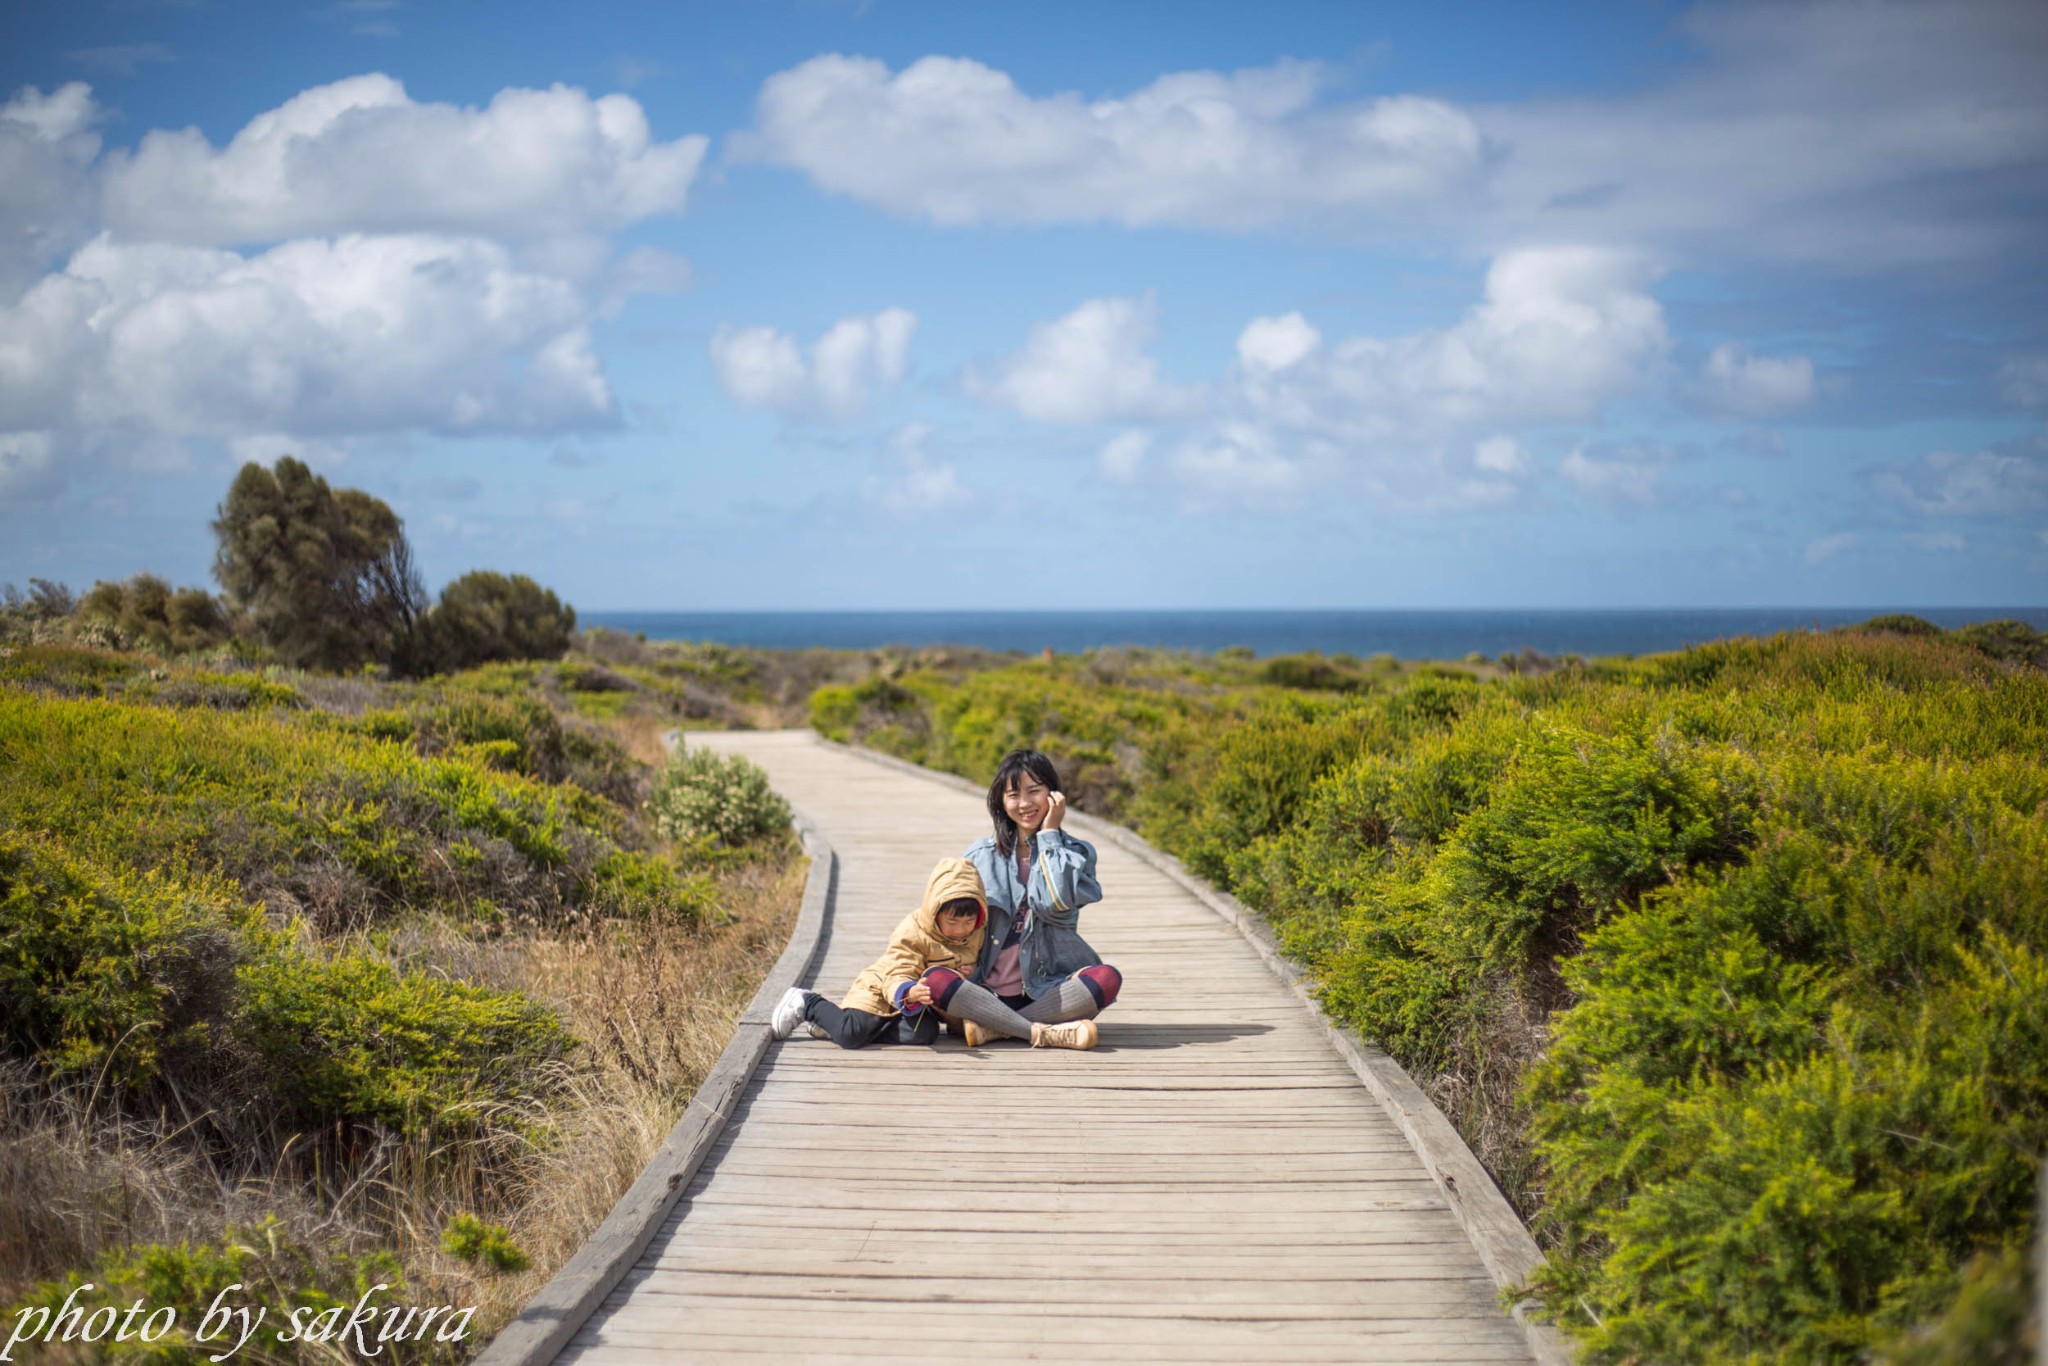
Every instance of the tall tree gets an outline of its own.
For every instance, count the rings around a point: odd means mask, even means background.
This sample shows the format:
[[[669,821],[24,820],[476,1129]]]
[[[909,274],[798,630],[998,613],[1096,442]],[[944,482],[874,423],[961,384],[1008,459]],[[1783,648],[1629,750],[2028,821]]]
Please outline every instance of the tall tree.
[[[271,470],[252,462],[242,466],[212,524],[218,541],[214,573],[232,603],[248,612],[259,633],[284,662],[302,667],[347,671],[367,662],[390,663],[406,646],[428,601],[399,518],[384,502],[358,490],[334,490],[303,463],[286,455]]]

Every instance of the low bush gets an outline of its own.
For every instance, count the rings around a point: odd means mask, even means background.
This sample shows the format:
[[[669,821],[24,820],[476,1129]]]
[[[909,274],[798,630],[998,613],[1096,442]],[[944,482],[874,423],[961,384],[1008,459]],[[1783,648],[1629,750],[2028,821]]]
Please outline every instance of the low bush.
[[[0,998],[9,1003],[0,1016],[0,1053],[40,1058],[52,1071],[137,1089],[156,1084],[165,1062],[205,1051],[233,1018],[237,970],[261,942],[261,916],[220,879],[106,865],[70,853],[49,837],[0,829]]]
[[[769,787],[766,774],[742,756],[722,756],[708,749],[679,747],[656,783],[648,805],[664,837],[686,844],[706,843],[725,848],[736,848],[776,836],[787,829],[793,816],[787,803]]]
[[[422,618],[406,657],[400,661],[402,672],[414,675],[457,672],[496,661],[557,660],[569,649],[575,635],[575,611],[561,602],[554,593],[526,576],[475,570],[447,584],[433,608]]]
[[[143,573],[121,582],[100,581],[79,601],[73,615],[80,623],[99,622],[116,633],[129,646],[150,649],[162,654],[183,654],[207,650],[228,643],[235,633],[227,607],[200,587],[176,589],[158,576]]]
[[[157,1366],[206,1366],[233,1349],[232,1361],[278,1366],[323,1359],[323,1348],[301,1340],[280,1341],[278,1336],[325,1322],[337,1335],[323,1346],[326,1359],[354,1360],[373,1353],[378,1361],[413,1363],[458,1360],[458,1345],[434,1340],[448,1319],[431,1320],[423,1342],[412,1332],[403,1340],[377,1340],[385,1309],[406,1307],[406,1284],[396,1258],[386,1252],[349,1256],[289,1239],[273,1218],[251,1227],[232,1229],[217,1243],[147,1244],[124,1248],[67,1277],[43,1284],[5,1312],[6,1322],[49,1335],[67,1301],[81,1313],[70,1350],[87,1359],[138,1360]],[[224,1337],[197,1338],[206,1310],[217,1301],[261,1316],[260,1325],[237,1350],[245,1321],[237,1318]],[[363,1296],[372,1293],[379,1312],[360,1342],[338,1334]],[[139,1301],[145,1309],[129,1323],[127,1340],[112,1340],[113,1323]],[[103,1315],[99,1340],[88,1346],[79,1340],[84,1322]],[[148,1314],[166,1306],[177,1312],[143,1339]],[[28,1355],[66,1350],[37,1339],[14,1350]]]
[[[494,991],[420,974],[401,974],[384,962],[351,952],[324,959],[271,954],[241,969],[241,1026],[277,1089],[278,1119],[294,1128],[313,1129],[331,1123],[375,1123],[400,1133],[428,1130],[445,1135],[520,1128],[520,1107],[540,1102],[563,1077],[557,1065],[575,1045],[552,1010],[518,993]]]
[[[580,722],[565,722],[554,709],[515,680],[507,687],[486,672],[482,678],[467,674],[423,687],[404,705],[358,717],[356,727],[375,738],[410,742],[422,756],[468,757],[485,766],[554,784],[567,783],[623,806],[637,805],[643,794],[641,771],[617,740]]]
[[[159,709],[46,699],[0,692],[0,760],[16,777],[0,791],[0,819],[55,834],[111,861],[145,868],[178,860],[233,879],[284,911],[304,912],[329,931],[380,920],[402,907],[556,921],[591,912],[662,915],[693,904],[681,874],[660,857],[622,846],[626,817],[617,806],[587,792],[500,770],[518,761],[519,751],[482,743],[428,759],[408,745],[366,742],[356,724],[324,716]]]
[[[112,867],[65,852],[54,839],[8,832],[0,837],[0,990],[12,1004],[0,1024],[0,1050],[35,1060],[53,1076],[79,1075],[118,1098],[170,1088],[210,1103],[220,1124],[248,1115],[301,1128],[374,1121],[394,1130],[478,1131],[502,1126],[503,1111],[545,1095],[555,1064],[573,1045],[552,1013],[526,998],[394,969],[358,954],[314,955],[273,931],[216,876]]]

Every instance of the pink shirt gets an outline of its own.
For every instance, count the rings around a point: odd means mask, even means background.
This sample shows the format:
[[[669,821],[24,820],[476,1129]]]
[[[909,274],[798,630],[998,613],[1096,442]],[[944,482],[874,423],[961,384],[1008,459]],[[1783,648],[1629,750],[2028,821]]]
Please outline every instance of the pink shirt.
[[[985,985],[987,990],[999,996],[1013,996],[1022,994],[1023,988],[1021,973],[1021,934],[1029,919],[1030,911],[1028,901],[1014,913],[1009,936],[996,957]],[[1028,890],[1030,874],[1029,852],[1024,842],[1020,840],[1016,853],[1020,880]]]

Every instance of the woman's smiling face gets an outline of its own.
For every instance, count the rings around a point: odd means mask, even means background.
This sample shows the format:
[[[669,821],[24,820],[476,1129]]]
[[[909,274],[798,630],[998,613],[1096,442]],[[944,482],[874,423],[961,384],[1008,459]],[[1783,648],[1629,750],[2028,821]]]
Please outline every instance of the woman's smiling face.
[[[1047,786],[1027,772],[1019,774],[1003,795],[1004,807],[1011,819],[1024,831],[1035,831],[1043,821],[1047,813],[1049,792]]]

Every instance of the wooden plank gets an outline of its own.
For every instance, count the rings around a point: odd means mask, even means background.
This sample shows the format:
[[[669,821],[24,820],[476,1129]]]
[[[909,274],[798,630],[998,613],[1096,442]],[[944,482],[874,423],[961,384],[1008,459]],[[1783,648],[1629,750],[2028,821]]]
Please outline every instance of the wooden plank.
[[[1525,1360],[1527,1348],[1508,1324],[1506,1331],[1455,1332],[1438,1322],[1423,1330],[1360,1331],[1356,1325],[1248,1324],[1219,1329],[1213,1322],[1180,1332],[1168,1321],[1098,1323],[1057,1320],[1004,1333],[1001,1341],[951,1353],[953,1360],[978,1362],[1008,1360],[1234,1362],[1279,1351],[1291,1360],[1314,1362],[1476,1362]],[[721,1322],[712,1331],[694,1327],[690,1332],[606,1330],[592,1339],[609,1350],[637,1355],[661,1352],[667,1358],[727,1359],[763,1355],[787,1360],[788,1346],[764,1347],[746,1322]],[[798,1347],[804,1362],[856,1362],[871,1366],[879,1359],[903,1360],[899,1341],[913,1350],[929,1340],[929,1320],[888,1320],[860,1350],[848,1350],[848,1334],[820,1324],[782,1335],[779,1342]],[[1021,1355],[1024,1348],[1060,1348],[1056,1353]]]
[[[1215,1285],[1166,1275],[1144,1280],[1088,1280],[1041,1275],[1025,1284],[1004,1278],[969,1280],[960,1276],[769,1276],[755,1272],[681,1272],[661,1268],[634,1291],[633,1303],[649,1307],[666,1297],[741,1291],[764,1300],[813,1300],[817,1303],[840,1303],[846,1299],[920,1306],[938,1299],[954,1305],[990,1305],[999,1311],[1054,1301],[1066,1305],[1142,1305],[1155,1312],[1166,1307],[1217,1307],[1222,1297]],[[1495,1311],[1493,1280],[1482,1267],[1462,1279],[1431,1276],[1384,1276],[1370,1280],[1347,1278],[1317,1282],[1267,1282],[1243,1287],[1237,1298],[1247,1305],[1326,1309],[1330,1307],[1371,1307],[1408,1315],[1430,1306],[1445,1311]]]

